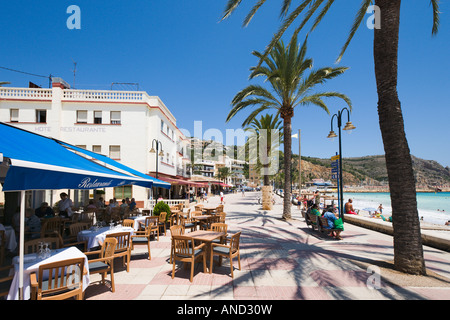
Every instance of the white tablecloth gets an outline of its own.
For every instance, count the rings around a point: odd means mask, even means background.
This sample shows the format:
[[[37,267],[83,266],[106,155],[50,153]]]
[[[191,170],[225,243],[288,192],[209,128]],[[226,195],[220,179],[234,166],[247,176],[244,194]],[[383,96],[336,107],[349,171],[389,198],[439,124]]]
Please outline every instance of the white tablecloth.
[[[0,230],[4,230],[5,231],[5,235],[6,249],[11,252],[15,250],[17,246],[17,243],[14,229],[10,226],[3,226],[1,223],[0,225]]]
[[[70,247],[68,248],[52,250],[49,258],[42,260],[38,259],[36,254],[30,254],[24,255],[24,268],[23,287],[24,299],[26,300],[30,299],[31,288],[30,285],[30,274],[34,272],[38,272],[40,265],[63,260],[84,257],[85,259],[85,267],[88,271],[88,259],[85,254],[75,247]],[[10,300],[19,300],[19,256],[14,257],[12,262],[14,265],[14,276],[7,299]],[[88,287],[90,282],[89,277],[89,271],[87,274],[83,276],[83,292]]]
[[[133,227],[136,232],[138,230],[140,226],[140,222],[144,222],[145,220],[148,216],[135,216],[133,217],[129,217],[126,219],[133,219],[134,221],[134,225]]]
[[[77,241],[86,241],[88,250],[94,247],[100,246],[106,237],[107,234],[121,232],[129,232],[134,233],[134,229],[130,227],[117,226],[112,229],[108,226],[107,227],[103,227],[97,230],[92,228],[88,230],[84,230],[79,232],[77,236]]]

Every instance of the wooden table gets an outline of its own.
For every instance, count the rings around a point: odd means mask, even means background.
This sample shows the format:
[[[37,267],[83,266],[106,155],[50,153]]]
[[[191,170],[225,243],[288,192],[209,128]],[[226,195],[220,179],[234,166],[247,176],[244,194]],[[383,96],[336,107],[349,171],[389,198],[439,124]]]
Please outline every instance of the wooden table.
[[[226,237],[226,233],[222,232],[212,231],[201,230],[197,230],[197,231],[186,233],[185,236],[193,238],[195,240],[203,242],[206,244],[206,251],[207,261],[210,261],[210,257],[212,253],[211,249],[212,251],[211,245],[212,241],[223,237]]]
[[[214,214],[213,212],[218,209],[216,208],[218,207],[204,207],[203,206],[202,211],[206,211],[206,214],[209,215]]]

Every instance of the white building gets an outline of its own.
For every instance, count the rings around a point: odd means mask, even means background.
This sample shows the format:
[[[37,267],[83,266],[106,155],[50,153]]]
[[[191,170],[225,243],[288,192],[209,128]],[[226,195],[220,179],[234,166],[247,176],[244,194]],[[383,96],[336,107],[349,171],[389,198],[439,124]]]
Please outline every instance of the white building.
[[[157,96],[150,96],[144,91],[81,90],[73,90],[61,78],[53,78],[52,89],[0,87],[0,121],[33,132],[60,140],[107,156],[143,173],[155,176],[158,170],[158,178],[174,183],[175,186],[170,194],[166,191],[165,197],[179,198],[188,184],[182,182],[187,181],[190,176],[190,162],[187,150],[190,142],[181,132],[177,126],[175,117]],[[125,187],[105,189],[103,197],[107,201],[115,196],[120,201],[124,197],[134,197],[140,208],[145,207],[149,194],[148,190],[134,186],[123,186]],[[39,206],[41,200],[45,200],[52,204],[60,199],[58,195],[47,192],[33,197],[36,203],[28,203],[34,207]],[[85,204],[88,197],[94,197],[93,191],[80,192],[72,191],[71,198],[78,204]],[[148,152],[153,148],[162,155],[157,158],[156,153]]]

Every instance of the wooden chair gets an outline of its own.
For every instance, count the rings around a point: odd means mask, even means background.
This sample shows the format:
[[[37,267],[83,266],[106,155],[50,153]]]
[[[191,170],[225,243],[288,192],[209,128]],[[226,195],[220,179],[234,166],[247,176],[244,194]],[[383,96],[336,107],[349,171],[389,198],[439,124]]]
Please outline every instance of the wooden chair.
[[[196,221],[192,218],[185,218],[182,216],[180,216],[180,224],[184,227],[185,231],[186,229],[190,229],[191,232],[197,229],[197,225]]]
[[[126,265],[127,269],[127,272],[129,272],[129,269],[131,257],[131,239],[130,232],[119,232],[115,233],[111,233],[106,235],[106,239],[109,238],[115,238],[117,241],[116,247],[114,253],[114,258],[122,257],[123,259],[123,267],[125,264],[125,260],[127,261]]]
[[[8,276],[4,276],[0,277],[0,297],[7,296],[9,293],[10,288],[14,277],[14,273],[12,272],[14,269],[14,265],[7,265],[9,266],[0,267],[0,273],[3,274],[8,274]]]
[[[151,226],[147,226],[145,230],[143,231],[137,231],[132,235],[131,236],[131,250],[134,250],[134,245],[139,244],[143,244],[147,245],[148,251],[148,260],[151,260],[150,242],[151,234]]]
[[[41,228],[41,238],[45,237],[56,232],[60,235],[62,234],[63,222],[63,220],[59,217],[54,217],[52,218],[46,218]]]
[[[222,212],[218,213],[215,215],[219,217],[219,222],[221,223],[225,223],[226,218],[226,214],[225,212]]]
[[[225,205],[219,205],[216,209],[216,211],[215,209],[216,214],[222,212],[223,212],[224,206]]]
[[[78,241],[77,238],[79,232],[89,229],[89,224],[87,223],[80,222],[72,224],[69,227],[70,233],[69,231],[69,236],[60,238],[64,247],[75,246],[83,252],[87,250],[87,241]]]
[[[173,239],[174,234],[175,236],[184,235],[185,231],[184,227],[181,225],[175,225],[171,227],[170,228],[171,235],[172,237],[171,246],[170,263],[172,263],[173,252],[174,248]]]
[[[26,241],[24,244],[24,254],[35,253],[37,253],[39,246],[40,242],[49,243],[50,249],[55,250],[63,247],[63,244],[61,240],[61,236],[58,234],[53,234],[56,236],[51,237],[47,237],[34,239]]]
[[[194,206],[195,210],[196,211],[200,211],[201,212],[203,208],[203,205],[201,204],[196,205]]]
[[[197,211],[193,211],[190,213],[191,217],[197,216],[201,216],[202,215],[202,211],[195,210]]]
[[[100,250],[94,251],[89,251],[85,253],[88,257],[92,255],[97,255],[100,257],[87,261],[89,262],[88,269],[90,274],[102,273],[102,283],[105,284],[105,279],[108,272],[110,272],[111,282],[111,288],[112,292],[115,292],[114,277],[114,253],[117,242],[116,238],[106,238],[102,245]]]
[[[166,235],[166,222],[167,212],[161,212],[158,219],[158,227],[159,229],[162,228],[164,232],[164,235]],[[158,230],[158,234],[160,231],[161,230]]]
[[[150,217],[146,217],[144,222],[140,222],[140,228],[138,228],[142,231],[144,231],[147,226],[150,226],[150,232],[157,235],[157,239],[159,242],[159,225],[158,227],[159,222],[159,218],[156,216],[148,216]]]
[[[62,300],[74,297],[78,300],[83,300],[83,275],[85,271],[84,265],[85,261],[85,257],[81,257],[54,262],[40,265],[37,277],[35,272],[30,274],[31,294],[31,300]],[[48,280],[43,274],[48,274]]]
[[[124,219],[122,223],[122,226],[126,227],[130,227],[134,228],[134,223],[136,222],[132,219]]]
[[[206,255],[203,249],[207,244],[203,243],[198,246],[194,246],[194,242],[193,238],[188,237],[180,235],[181,236],[177,236],[173,235],[172,238],[174,249],[172,263],[173,261],[172,275],[172,279],[174,278],[176,261],[179,261],[185,263],[191,263],[190,282],[193,282],[193,277],[195,261],[201,258],[203,259],[203,269],[206,274]]]
[[[119,207],[112,207],[111,210],[110,214],[111,218],[110,217],[111,222],[121,223],[122,219],[120,214],[121,208]]]
[[[210,231],[221,232],[225,233],[225,237],[221,237],[221,239],[215,240],[213,240],[213,243],[217,243],[226,244],[226,238],[228,225],[224,223],[212,223],[209,229],[208,230]]]
[[[238,232],[232,236],[231,236],[229,245],[216,243],[211,243],[210,269],[210,273],[212,273],[213,265],[213,259],[214,255],[219,256],[219,266],[221,263],[222,257],[226,257],[230,259],[231,276],[233,279],[233,257],[238,257],[239,271],[241,268],[240,258],[239,245],[241,232]]]

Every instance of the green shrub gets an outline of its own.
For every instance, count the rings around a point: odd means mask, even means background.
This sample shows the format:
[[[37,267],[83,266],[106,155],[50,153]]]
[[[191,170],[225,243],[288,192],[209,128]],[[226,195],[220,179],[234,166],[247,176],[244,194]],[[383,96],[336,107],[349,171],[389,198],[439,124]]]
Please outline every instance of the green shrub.
[[[170,206],[162,201],[160,201],[154,206],[153,211],[153,215],[155,216],[159,216],[161,212],[165,212],[167,213],[166,220],[167,221],[169,220],[171,213]]]

